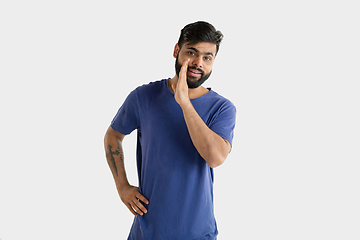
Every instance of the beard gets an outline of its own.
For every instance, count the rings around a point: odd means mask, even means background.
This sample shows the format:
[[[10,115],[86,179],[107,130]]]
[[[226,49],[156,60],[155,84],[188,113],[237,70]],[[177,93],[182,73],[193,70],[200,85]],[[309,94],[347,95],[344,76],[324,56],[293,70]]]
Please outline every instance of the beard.
[[[194,67],[188,67],[188,70],[191,69],[201,72],[201,75],[199,79],[197,80],[196,81],[197,77],[187,76],[187,82],[188,88],[193,89],[197,88],[203,84],[210,76],[212,72],[211,70],[208,74],[204,74],[204,72],[202,69]],[[180,65],[178,61],[178,56],[176,59],[175,66],[176,74],[179,78],[179,75],[182,65]]]

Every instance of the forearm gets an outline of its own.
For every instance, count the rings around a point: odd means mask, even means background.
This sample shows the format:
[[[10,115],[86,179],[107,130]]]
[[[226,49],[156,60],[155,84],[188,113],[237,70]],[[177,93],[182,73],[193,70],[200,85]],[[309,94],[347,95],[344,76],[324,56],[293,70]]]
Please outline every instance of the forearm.
[[[190,136],[195,147],[199,153],[204,159],[208,164],[212,168],[216,167],[222,164],[225,160],[230,150],[230,144],[224,139],[211,130],[204,122],[198,114],[192,105],[190,101],[188,103],[181,106],[183,111],[184,116],[188,129]]]
[[[144,206],[139,200],[140,200],[144,203],[149,204],[149,202],[139,191],[139,187],[131,186],[128,181],[126,175],[124,163],[124,155],[122,146],[122,142],[125,136],[122,134],[112,129],[111,125],[105,134],[104,143],[107,161],[112,172],[115,182],[118,193],[122,201],[130,211],[136,216],[146,214],[147,210]]]
[[[122,140],[117,137],[107,133],[105,136],[104,141],[104,145],[106,154],[106,158],[109,166],[113,175],[117,188],[121,188],[122,186],[129,185],[126,174],[125,170],[124,161],[124,155],[122,145]]]

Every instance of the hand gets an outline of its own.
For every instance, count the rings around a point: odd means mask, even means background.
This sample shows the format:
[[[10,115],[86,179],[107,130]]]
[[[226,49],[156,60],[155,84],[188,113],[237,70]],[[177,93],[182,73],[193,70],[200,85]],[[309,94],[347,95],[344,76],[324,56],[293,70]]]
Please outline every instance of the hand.
[[[183,64],[179,74],[179,78],[177,84],[173,84],[172,87],[174,91],[175,95],[175,99],[177,103],[181,106],[182,106],[185,104],[190,102],[190,99],[188,93],[187,76],[188,64],[190,60],[191,59],[187,59]]]
[[[139,188],[129,185],[118,190],[119,194],[122,201],[128,208],[133,215],[138,216],[139,214],[142,215],[148,212],[147,211],[147,210],[142,204],[139,200],[140,200],[146,204],[149,204],[149,201],[139,192]]]

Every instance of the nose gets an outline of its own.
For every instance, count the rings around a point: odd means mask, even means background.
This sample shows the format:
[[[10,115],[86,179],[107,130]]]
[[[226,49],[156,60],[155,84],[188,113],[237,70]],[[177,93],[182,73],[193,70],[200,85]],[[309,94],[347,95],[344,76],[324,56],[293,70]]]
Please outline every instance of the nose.
[[[197,57],[193,60],[192,64],[198,68],[203,68],[203,65],[202,58],[203,57],[199,56]]]

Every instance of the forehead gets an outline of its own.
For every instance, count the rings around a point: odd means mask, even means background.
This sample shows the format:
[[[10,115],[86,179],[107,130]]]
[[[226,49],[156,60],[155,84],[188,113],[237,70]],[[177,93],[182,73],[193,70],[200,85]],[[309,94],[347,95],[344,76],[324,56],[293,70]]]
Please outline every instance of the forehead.
[[[212,53],[214,56],[216,52],[216,44],[207,42],[199,42],[201,43],[197,43],[193,44],[189,43],[184,44],[184,48],[186,49],[190,49],[194,48],[196,49],[200,52],[205,53]]]

